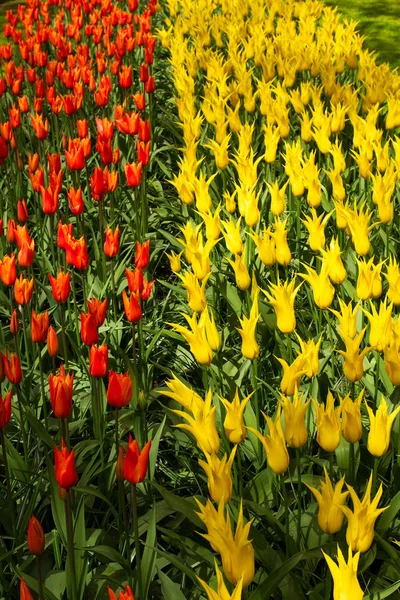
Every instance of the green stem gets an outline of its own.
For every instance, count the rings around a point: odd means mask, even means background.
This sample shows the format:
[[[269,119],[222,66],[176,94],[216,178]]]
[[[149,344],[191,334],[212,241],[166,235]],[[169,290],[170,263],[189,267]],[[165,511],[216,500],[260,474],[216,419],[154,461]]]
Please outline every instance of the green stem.
[[[38,581],[39,595],[39,600],[43,600],[44,598],[44,594],[42,577],[40,565],[40,556],[36,556],[37,577]]]
[[[125,493],[124,482],[118,479],[118,486],[119,500],[121,511],[123,518],[123,522],[125,534],[126,546],[126,552],[128,561],[129,569],[129,574],[128,572],[130,586],[132,583],[132,573],[131,560],[130,541],[129,526],[127,513],[126,506]]]
[[[71,489],[66,490],[65,503],[65,509],[66,523],[67,535],[68,555],[70,560],[71,574],[72,600],[77,600],[77,585],[76,571],[74,549],[74,540],[73,523],[72,510]]]
[[[114,262],[114,258],[111,258],[111,280],[112,284],[113,304],[113,309],[115,326],[116,326],[117,320],[117,308],[118,310],[116,291],[115,279]]]
[[[349,455],[349,464],[348,469],[349,475],[349,479],[348,481],[349,485],[354,485],[355,471],[355,451],[354,444],[350,442]]]
[[[135,542],[136,564],[136,576],[138,584],[139,596],[139,600],[143,600],[143,590],[142,581],[141,564],[140,543],[138,525],[137,497],[136,484],[131,484],[132,504],[132,514],[134,534]]]
[[[100,248],[102,268],[102,278],[103,282],[105,281],[106,277],[106,271],[105,254],[103,250],[104,238],[104,216],[103,211],[104,213],[103,201],[99,201],[99,217],[100,239]]]
[[[18,383],[15,387],[17,395],[18,404],[20,416],[20,421],[22,433],[23,442],[24,456],[26,466],[28,466],[28,444],[26,432],[25,427],[25,421],[24,417],[22,400],[20,387]]]
[[[379,457],[374,457],[373,469],[372,488],[372,495],[374,496],[376,492],[377,485],[378,465],[379,461]]]
[[[52,263],[55,268],[56,262],[55,252],[54,239],[54,214],[50,214],[49,216],[50,234],[50,241],[51,251]]]
[[[138,402],[138,388],[139,390],[138,373],[137,357],[136,348],[136,332],[135,323],[132,323],[132,350],[133,366],[134,376],[133,395],[133,399],[135,408],[137,408]]]
[[[67,418],[66,418],[62,418],[61,421],[61,427],[62,437],[67,447],[68,449],[70,445],[69,435],[68,420]]]
[[[299,448],[296,448],[297,477],[297,501],[298,509],[297,532],[297,545],[300,550],[301,534],[301,524],[302,506],[301,502],[302,490],[301,467],[301,452]]]
[[[288,497],[284,479],[284,473],[280,477],[280,485],[282,493],[284,499],[285,517],[285,546],[286,556],[289,556],[289,547],[290,533],[289,524],[290,526],[289,519],[289,514]]]
[[[48,416],[46,399],[45,395],[44,378],[42,358],[41,349],[40,344],[37,344],[38,359],[39,365],[40,374],[41,392],[42,399],[43,409],[45,424],[46,431],[48,431]]]
[[[66,337],[65,326],[65,307],[63,303],[60,303],[59,307],[60,307],[61,328],[63,347],[63,349],[65,366],[68,370],[69,365],[68,360],[68,353]]]
[[[27,334],[26,327],[25,314],[26,304],[22,309],[22,319],[23,333],[26,352],[26,357],[28,371],[30,368],[30,356],[28,344]]]
[[[10,475],[5,442],[4,429],[0,427],[0,434],[2,450],[3,460],[6,482],[8,499],[10,504],[11,513],[12,531],[13,529],[14,539],[16,535],[16,520],[12,495],[12,491]]]
[[[148,229],[148,214],[147,191],[147,168],[143,167],[142,179],[141,184],[141,223],[142,239],[144,239],[147,233]]]
[[[375,352],[376,356],[376,360],[375,383],[374,397],[375,407],[377,402],[378,396],[379,376],[380,366],[380,353],[377,351]]]

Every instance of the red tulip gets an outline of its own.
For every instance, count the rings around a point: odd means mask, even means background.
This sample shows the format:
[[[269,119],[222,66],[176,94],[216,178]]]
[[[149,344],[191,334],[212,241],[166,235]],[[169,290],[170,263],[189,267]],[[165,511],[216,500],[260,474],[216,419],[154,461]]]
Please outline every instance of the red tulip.
[[[103,377],[107,374],[108,366],[108,346],[104,345],[100,346],[92,345],[90,349],[90,374],[94,377]]]
[[[19,359],[17,355],[12,353],[8,356],[7,352],[3,357],[4,367],[6,376],[10,383],[17,385],[21,382],[22,378],[22,372],[20,363]]]
[[[17,303],[22,306],[26,305],[30,300],[33,293],[34,281],[33,279],[29,280],[23,277],[22,273],[19,278],[15,280],[14,287],[14,296]]]
[[[50,374],[49,379],[49,383],[50,399],[54,416],[57,418],[67,418],[70,416],[72,408],[73,385],[74,377],[74,373],[65,375],[65,368],[61,364],[59,372],[57,375]]]
[[[10,331],[13,335],[17,335],[19,328],[19,323],[17,313],[17,309],[14,309],[10,320]]]
[[[48,275],[49,280],[51,285],[53,297],[54,297],[55,301],[59,303],[66,302],[69,296],[70,290],[70,272],[64,273],[61,268],[56,278],[49,274]]]
[[[147,142],[147,143],[137,140],[137,149],[138,161],[142,163],[144,166],[149,164],[150,160],[150,142]]]
[[[145,479],[148,466],[149,454],[151,446],[151,440],[149,440],[140,453],[139,449],[138,442],[132,439],[130,434],[124,461],[124,476],[126,480],[133,484],[141,483]]]
[[[84,205],[82,191],[81,186],[76,190],[72,185],[67,193],[69,203],[69,207],[73,215],[77,215],[81,214],[84,210]]]
[[[45,536],[43,528],[41,524],[33,514],[29,520],[27,538],[28,536],[28,547],[31,554],[38,556],[42,555],[44,553],[45,545]]]
[[[47,347],[49,355],[53,357],[58,355],[59,350],[59,346],[57,334],[55,330],[51,325],[48,330],[47,337]]]
[[[114,232],[108,226],[105,232],[106,239],[104,243],[104,252],[107,256],[111,258],[116,256],[118,252],[119,248],[119,227],[117,226]]]
[[[20,582],[20,600],[33,600],[33,598],[26,583],[25,583],[24,579],[21,579]]]
[[[90,313],[85,313],[81,312],[80,319],[81,326],[80,327],[80,333],[82,342],[87,346],[91,346],[99,341],[98,329],[96,324],[96,320],[94,315]]]
[[[43,116],[41,115],[36,114],[36,116],[30,115],[32,124],[32,125],[34,129],[37,136],[38,140],[43,140],[47,138],[48,134],[48,120],[47,118],[45,122],[43,122]]]
[[[141,268],[137,267],[132,271],[127,268],[125,270],[126,275],[128,282],[128,286],[131,293],[141,294],[144,288],[144,282],[143,271]]]
[[[26,201],[23,198],[22,200],[18,200],[17,207],[17,215],[18,221],[23,223],[27,221],[29,217],[28,212]]]
[[[61,451],[55,446],[54,447],[55,474],[56,480],[60,487],[64,489],[69,489],[77,484],[79,479],[75,469],[74,452],[73,449],[70,453],[65,445],[64,440],[62,440]]]
[[[36,314],[32,308],[31,329],[31,337],[33,342],[37,343],[41,343],[46,341],[49,324],[49,315],[47,311],[40,314]]]
[[[125,313],[128,320],[133,323],[139,321],[142,317],[142,312],[137,294],[131,293],[129,300],[125,290],[122,291],[122,296]]]
[[[125,374],[120,374],[111,370],[109,374],[107,393],[107,400],[110,405],[118,409],[128,405],[132,396],[132,381],[127,371]]]
[[[11,416],[12,404],[11,405],[12,395],[12,390],[9,390],[4,399],[4,401],[0,394],[0,428],[3,428],[9,424]]]
[[[134,163],[129,164],[129,163],[124,166],[124,168],[127,184],[130,187],[137,187],[140,185],[142,172],[142,163],[139,162],[138,164]]]
[[[91,313],[95,319],[96,327],[102,326],[105,320],[106,316],[106,312],[108,304],[108,300],[107,297],[104,301],[94,298],[90,299],[92,300],[87,300],[87,304],[90,315]]]
[[[135,265],[140,268],[144,269],[148,266],[149,262],[150,252],[150,240],[146,240],[142,245],[137,240],[136,242]]]

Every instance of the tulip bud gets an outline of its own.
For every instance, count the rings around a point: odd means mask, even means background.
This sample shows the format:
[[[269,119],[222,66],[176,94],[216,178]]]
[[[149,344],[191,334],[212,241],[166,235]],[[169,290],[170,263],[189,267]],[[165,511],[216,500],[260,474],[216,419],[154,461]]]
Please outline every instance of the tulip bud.
[[[29,217],[26,202],[23,198],[23,200],[18,200],[17,209],[17,215],[18,221],[23,223],[27,221]]]
[[[21,579],[20,584],[20,600],[33,600],[33,598],[26,583],[25,583],[24,579]]]
[[[48,330],[47,337],[47,346],[49,355],[53,357],[58,355],[59,347],[58,338],[56,332],[52,326],[50,326]]]
[[[17,312],[17,311],[15,308],[14,310],[11,317],[10,324],[10,331],[13,335],[17,335],[19,327]]]
[[[15,236],[14,232],[16,227],[15,222],[12,218],[8,220],[7,229],[7,240],[9,244],[14,244],[15,242]]]
[[[45,537],[43,529],[41,524],[36,517],[32,515],[29,521],[28,528],[28,546],[30,553],[39,556],[44,553],[45,545]]]

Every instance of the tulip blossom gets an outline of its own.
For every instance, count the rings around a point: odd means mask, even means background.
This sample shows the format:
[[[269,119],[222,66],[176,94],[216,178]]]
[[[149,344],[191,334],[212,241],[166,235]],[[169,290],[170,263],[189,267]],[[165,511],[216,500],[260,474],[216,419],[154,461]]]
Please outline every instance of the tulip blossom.
[[[4,398],[4,400],[0,394],[0,429],[2,429],[9,424],[11,417],[12,406],[11,402],[12,398],[12,390],[9,391]]]
[[[33,342],[38,343],[42,343],[46,341],[49,324],[49,315],[47,311],[41,314],[36,314],[32,308],[31,329],[31,337]]]
[[[248,427],[249,431],[256,435],[263,445],[266,455],[268,464],[272,471],[277,474],[282,474],[287,470],[290,460],[288,452],[286,447],[286,443],[281,424],[281,407],[279,407],[274,421],[268,416],[262,413],[267,423],[269,430],[269,434],[263,435],[257,430],[251,427]]]
[[[318,524],[320,528],[324,533],[333,534],[337,533],[342,527],[344,515],[341,509],[349,493],[350,492],[342,492],[344,481],[344,476],[339,480],[333,488],[333,486],[325,467],[324,466],[325,481],[320,480],[320,491],[306,484],[314,496],[318,503],[319,508],[318,515]]]
[[[64,489],[69,489],[77,484],[79,479],[75,469],[74,449],[70,453],[65,444],[63,439],[61,445],[61,450],[54,446],[55,476],[59,486]]]
[[[374,527],[376,519],[389,507],[378,509],[377,507],[383,492],[382,483],[371,503],[372,472],[362,501],[360,501],[355,491],[351,486],[346,484],[353,502],[353,512],[348,507],[342,506],[341,509],[347,518],[348,524],[346,535],[346,541],[353,551],[366,552],[371,547],[374,536]]]
[[[251,542],[248,538],[252,521],[244,525],[243,520],[243,510],[241,502],[235,534],[233,537],[229,514],[225,510],[222,500],[217,511],[209,499],[204,507],[196,498],[200,511],[196,513],[207,527],[207,534],[201,534],[210,544],[213,550],[221,555],[223,571],[228,580],[235,586],[242,580],[243,587],[248,587],[253,580],[255,571],[254,550]]]
[[[320,273],[318,273],[306,264],[303,264],[308,274],[300,273],[298,275],[310,284],[313,292],[314,303],[321,309],[327,309],[332,303],[334,298],[335,290],[329,278],[329,272],[326,266],[321,269]]]
[[[70,272],[64,273],[61,268],[56,278],[49,274],[48,275],[49,280],[51,285],[52,293],[55,301],[59,303],[66,302],[69,296],[70,290]]]
[[[28,547],[31,554],[38,556],[42,555],[44,551],[45,547],[45,537],[42,525],[34,515],[32,515],[29,521],[28,526]]]
[[[256,338],[256,327],[260,315],[258,305],[258,291],[254,296],[253,303],[251,308],[249,317],[243,316],[243,319],[239,318],[241,328],[236,330],[241,334],[242,342],[241,351],[244,357],[250,360],[253,360],[259,356],[259,347]]]
[[[364,374],[363,363],[364,358],[371,349],[371,347],[366,347],[360,353],[360,345],[365,333],[366,329],[365,327],[353,340],[343,332],[339,331],[340,334],[346,346],[346,351],[338,350],[338,353],[342,355],[344,358],[343,370],[346,377],[350,382],[355,382],[360,380]]]
[[[81,340],[85,345],[90,346],[94,344],[98,343],[99,339],[98,328],[96,323],[96,319],[94,315],[90,313],[85,313],[81,312],[80,317],[80,332]]]
[[[220,441],[216,427],[215,418],[216,406],[212,406],[212,395],[211,390],[209,390],[203,403],[197,405],[194,407],[193,417],[184,412],[179,410],[173,410],[174,413],[178,415],[186,421],[186,423],[176,425],[176,427],[185,430],[192,434],[196,440],[198,447],[204,452],[211,454],[217,454],[220,447]]]
[[[228,459],[225,453],[221,460],[214,454],[205,453],[207,462],[199,459],[199,464],[203,469],[207,475],[208,489],[211,497],[218,505],[220,502],[225,503],[230,502],[232,495],[232,487],[231,470],[236,452],[237,446],[235,446],[232,451]]]
[[[316,414],[317,430],[317,443],[327,452],[334,452],[340,443],[340,434],[341,430],[340,421],[341,407],[334,408],[334,398],[329,389],[326,404],[319,404],[313,399],[313,403]]]
[[[54,416],[57,418],[67,418],[70,416],[72,408],[73,384],[74,378],[74,374],[66,374],[64,366],[61,364],[58,375],[49,374],[49,383],[50,399]]]
[[[359,303],[353,308],[351,299],[347,305],[345,303],[340,297],[339,300],[340,311],[329,309],[336,317],[338,319],[340,331],[344,333],[347,336],[353,340],[357,333],[356,326],[356,318],[359,308]]]
[[[399,266],[395,258],[391,254],[389,258],[389,263],[386,267],[387,271],[384,275],[388,282],[389,287],[388,288],[387,295],[390,302],[397,306],[400,306],[400,273]]]
[[[21,579],[20,582],[20,600],[33,600],[33,596],[31,594],[27,585],[24,580],[25,579]]]
[[[187,321],[191,329],[189,330],[181,325],[173,323],[166,323],[174,328],[174,330],[181,334],[189,345],[190,346],[190,350],[197,361],[201,364],[208,365],[211,363],[213,356],[213,351],[206,337],[204,329],[201,328],[197,322],[197,317],[195,311],[192,316],[183,315]]]
[[[288,445],[293,448],[300,448],[304,446],[308,438],[308,433],[305,424],[305,415],[310,403],[310,399],[303,404],[303,394],[299,395],[297,387],[292,400],[280,393],[281,399],[280,404],[283,410],[285,426],[285,438]]]
[[[135,598],[132,590],[130,586],[126,584],[125,589],[125,591],[120,591],[118,598],[118,600],[135,600]],[[117,600],[117,599],[116,595],[110,587],[108,587],[108,590],[109,600]]]
[[[16,270],[16,262],[15,255],[11,253],[11,256],[5,255],[0,261],[0,278],[3,284],[9,286],[13,286],[17,277]]]
[[[135,266],[142,269],[146,269],[149,263],[150,255],[150,240],[146,240],[142,245],[137,240],[136,243],[135,261]]]
[[[147,442],[140,452],[137,440],[132,439],[130,434],[124,461],[124,478],[132,484],[136,484],[141,482],[145,479],[147,471],[149,458],[149,454],[151,447],[151,439]]]
[[[16,279],[14,285],[14,296],[17,303],[21,306],[26,305],[30,300],[32,296],[33,292],[34,282],[33,278],[30,280],[23,278],[23,275],[20,275],[19,279]]]
[[[106,255],[111,258],[115,257],[117,255],[119,248],[119,227],[116,227],[113,233],[112,228],[108,227],[105,232],[106,237],[103,248]]]
[[[89,369],[91,377],[103,377],[107,374],[108,368],[108,346],[104,345],[100,346],[92,345],[90,348],[90,365]]]
[[[195,274],[189,271],[187,271],[182,274],[178,273],[178,277],[180,278],[183,283],[183,286],[187,292],[187,299],[190,309],[195,312],[200,313],[206,308],[205,286],[209,277],[204,278],[200,284]]]
[[[96,298],[92,298],[91,300],[87,299],[87,304],[89,313],[93,316],[97,327],[101,327],[104,323],[106,316],[107,309],[108,303],[108,298],[102,301]]]
[[[7,351],[3,358],[4,364],[5,374],[10,383],[17,385],[21,382],[22,378],[22,372],[20,363],[18,355],[12,353],[8,356]]]
[[[381,296],[382,292],[382,287],[381,270],[383,265],[383,261],[378,262],[378,264],[374,265],[374,256],[367,262],[357,259],[358,269],[358,274],[356,286],[356,295],[361,300],[366,300],[370,298],[377,298]],[[388,296],[390,300],[389,293]]]
[[[315,252],[320,252],[325,246],[325,227],[332,213],[329,213],[325,216],[323,212],[319,217],[317,214],[315,208],[311,208],[311,217],[307,215],[302,220],[309,234],[308,243],[311,249]]]
[[[292,256],[288,244],[287,239],[288,231],[286,228],[287,218],[281,221],[277,217],[274,222],[274,227],[275,231],[271,233],[271,235],[275,242],[275,251],[276,259],[279,264],[283,266],[287,266],[291,261]]]
[[[228,591],[224,582],[223,576],[221,572],[218,567],[217,563],[215,561],[215,567],[217,578],[217,592],[212,589],[206,582],[199,578],[198,580],[205,590],[207,594],[209,600],[241,600],[242,596],[243,579],[240,578],[235,587],[231,595],[229,591]]]
[[[384,397],[382,394],[381,400],[375,414],[371,408],[366,404],[370,422],[370,430],[368,435],[367,446],[368,450],[373,456],[378,457],[382,456],[387,452],[389,448],[392,426],[395,419],[400,410],[400,406],[398,406],[388,415],[388,407]]]
[[[59,348],[58,339],[57,334],[55,330],[51,325],[48,329],[47,338],[47,347],[49,355],[53,357],[58,355]]]
[[[371,313],[363,309],[364,314],[368,317],[370,325],[369,343],[372,349],[376,350],[378,352],[382,352],[389,343],[390,342],[391,328],[391,321],[393,305],[391,302],[387,307],[386,304],[386,299],[384,302],[380,302],[379,307],[379,313],[376,309],[375,305],[371,302]]]
[[[364,394],[364,388],[353,402],[348,393],[344,398],[340,398],[342,422],[341,424],[342,434],[345,440],[350,443],[356,443],[361,439],[362,433],[361,410],[361,404]]]
[[[122,290],[122,297],[125,314],[129,322],[134,323],[139,321],[142,317],[142,310],[140,305],[140,301],[136,293],[131,293],[129,298],[129,300],[125,290]]]
[[[226,414],[224,424],[225,433],[231,443],[237,444],[243,441],[246,436],[246,430],[243,419],[244,410],[253,393],[249,395],[240,402],[238,388],[236,388],[235,396],[231,402],[219,396],[218,397],[221,402],[224,406],[226,410]]]
[[[243,291],[247,290],[251,284],[251,279],[246,266],[245,257],[245,250],[241,255],[237,254],[234,261],[228,258],[226,259],[232,267],[234,271],[236,284],[239,289]]]
[[[168,392],[163,391],[163,395],[171,398],[180,404],[187,410],[193,414],[202,409],[204,401],[195,391],[188,387],[173,374],[172,375],[172,379],[166,381],[166,384],[170,391]]]
[[[333,595],[333,600],[362,600],[364,593],[362,590],[357,578],[357,571],[360,554],[360,552],[358,552],[353,556],[351,547],[348,548],[348,561],[346,562],[338,544],[337,548],[338,558],[338,565],[326,554],[322,551],[332,576],[334,584]]]
[[[295,288],[295,277],[289,282],[287,281],[281,284],[278,278],[278,284],[271,283],[269,284],[270,292],[263,291],[268,301],[273,307],[275,311],[277,319],[277,328],[283,333],[290,333],[296,328],[296,321],[294,307],[294,300],[301,286],[301,284]]]
[[[110,405],[117,409],[121,408],[128,405],[132,397],[132,381],[127,371],[125,374],[115,372],[110,369],[109,375],[107,393],[107,400]]]

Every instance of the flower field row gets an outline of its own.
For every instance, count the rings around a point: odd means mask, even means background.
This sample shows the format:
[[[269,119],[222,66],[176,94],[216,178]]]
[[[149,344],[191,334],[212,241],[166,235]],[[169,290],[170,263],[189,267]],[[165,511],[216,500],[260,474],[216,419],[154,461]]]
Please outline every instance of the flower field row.
[[[400,585],[398,539],[400,424],[398,387],[400,383],[400,268],[398,262],[400,151],[400,76],[365,50],[355,25],[318,0],[203,0],[189,1],[32,0],[7,13],[6,44],[0,47],[1,290],[0,368],[1,382],[0,420],[2,481],[0,598],[145,600],[149,598],[226,600],[395,598]]]

